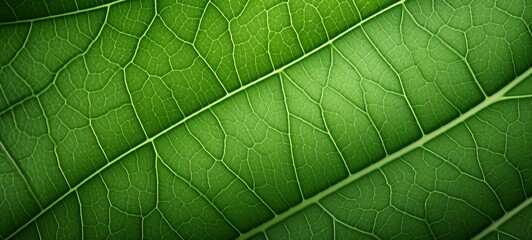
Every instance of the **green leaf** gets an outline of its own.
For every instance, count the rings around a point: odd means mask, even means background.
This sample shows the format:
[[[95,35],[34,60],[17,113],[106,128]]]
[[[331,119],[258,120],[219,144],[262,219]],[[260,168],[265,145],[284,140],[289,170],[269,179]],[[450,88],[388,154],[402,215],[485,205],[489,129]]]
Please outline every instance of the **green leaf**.
[[[0,7],[0,133],[0,237],[25,239],[180,238],[218,239],[243,238],[270,239],[435,238],[532,238],[532,2],[526,0],[366,1],[277,1],[167,0],[27,1],[3,0]]]

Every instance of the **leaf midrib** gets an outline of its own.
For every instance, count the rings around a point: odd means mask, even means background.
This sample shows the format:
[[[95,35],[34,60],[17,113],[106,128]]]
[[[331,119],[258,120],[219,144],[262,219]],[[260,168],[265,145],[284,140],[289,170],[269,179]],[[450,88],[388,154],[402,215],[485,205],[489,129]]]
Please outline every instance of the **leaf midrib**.
[[[312,197],[304,200],[294,207],[278,215],[259,226],[241,235],[240,238],[247,238],[264,231],[270,227],[282,221],[297,212],[317,202],[327,196],[368,174],[419,147],[449,130],[492,104],[510,98],[503,98],[506,93],[529,76],[532,72],[532,68],[531,67],[497,92],[455,119],[432,132],[423,136],[419,139],[398,151],[391,154],[358,172],[337,183]],[[114,164],[123,158],[157,139],[159,137],[176,128],[196,116],[239,93],[273,76],[298,63],[331,44],[338,39],[374,18],[398,6],[403,4],[406,0],[401,0],[362,20],[316,48],[285,65],[241,87],[191,114],[130,149],[109,162],[87,177],[42,210],[30,220],[6,238],[9,239],[38,219],[45,213],[72,193]],[[87,9],[80,11],[88,11],[97,9],[125,1],[126,0],[117,0],[117,1]],[[79,13],[79,11],[62,14],[64,16]],[[52,15],[41,19],[52,18],[53,16],[58,17],[61,15]],[[35,21],[40,19],[30,19],[25,21]],[[0,25],[6,25],[6,23],[0,23]]]
[[[504,97],[505,94],[516,86],[530,75],[532,74],[532,67],[531,67],[498,91],[477,105],[453,120],[430,133],[422,136],[420,139],[385,157],[357,172],[349,176],[343,180],[331,186],[308,199],[304,199],[301,203],[278,215],[259,226],[241,235],[238,239],[247,239],[269,228],[311,205],[346,186],[382,167],[396,159],[397,159],[420,147],[468,119],[489,106],[497,102],[504,101],[510,99]],[[528,205],[532,199],[531,197],[513,209],[512,212],[517,208],[524,208],[520,205]],[[498,220],[503,220],[502,218]]]
[[[13,237],[18,233],[34,222],[53,207],[93,178],[101,173],[112,165],[119,161],[123,158],[148,144],[152,143],[154,140],[179,126],[189,120],[220,103],[233,96],[273,76],[282,72],[289,67],[298,63],[322,49],[330,45],[338,39],[374,18],[402,4],[407,0],[401,0],[393,4],[362,20],[321,45],[287,64],[241,87],[191,114],[153,136],[148,138],[144,141],[118,156],[100,168],[80,182],[43,209],[36,215],[6,238],[9,239]],[[113,3],[121,2],[126,0],[119,0]]]
[[[94,11],[100,9],[104,8],[109,7],[116,4],[127,1],[128,0],[118,0],[111,2],[91,7],[63,13],[56,14],[40,17],[25,19],[10,21],[4,22],[0,22],[0,26],[11,25],[15,24],[28,23],[45,20],[63,17],[71,15],[74,15],[86,12]]]
[[[472,238],[472,240],[478,240],[483,239],[492,232],[497,230],[509,220],[511,219],[518,214],[527,207],[532,204],[532,197],[530,197],[515,207],[510,211],[506,212],[503,216],[496,221],[495,221],[489,226]]]

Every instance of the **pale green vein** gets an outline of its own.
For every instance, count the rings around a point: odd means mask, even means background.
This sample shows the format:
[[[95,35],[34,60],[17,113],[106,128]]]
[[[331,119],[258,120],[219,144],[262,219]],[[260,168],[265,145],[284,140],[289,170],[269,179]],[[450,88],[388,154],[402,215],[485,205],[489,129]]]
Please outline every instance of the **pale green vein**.
[[[29,40],[31,35],[32,35],[33,23],[30,23],[29,26],[26,36],[21,46],[17,51],[13,57],[3,66],[0,67],[0,71],[1,71],[5,68],[11,65],[15,59],[19,56],[23,49],[25,49],[27,44]],[[7,103],[7,100],[6,101]]]
[[[216,160],[220,160],[219,162],[223,165],[226,170],[228,171],[246,187],[265,207],[267,207],[272,214],[275,214],[275,211],[265,202],[247,182],[243,179],[231,168],[221,159],[216,158],[207,148],[205,144],[197,137],[193,134],[193,133],[189,128],[187,124],[184,124],[185,127],[190,136],[201,146],[203,151],[209,155],[215,162],[215,163],[219,161]]]
[[[116,1],[88,8],[82,9],[75,11],[63,13],[52,15],[41,17],[34,18],[30,19],[25,19],[13,21],[4,22],[0,22],[0,26],[24,23],[29,23],[33,22],[46,20],[74,15],[87,12],[98,10],[104,8],[123,2],[128,1],[126,0],[118,0]]]
[[[31,224],[76,190],[104,171],[112,165],[128,155],[148,144],[150,144],[156,139],[181,125],[185,122],[208,110],[222,102],[243,91],[277,74],[298,63],[324,48],[332,44],[332,43],[348,33],[374,18],[394,8],[403,4],[405,0],[401,0],[387,7],[359,22],[318,47],[287,64],[253,81],[234,91],[227,94],[223,97],[207,105],[158,133],[123,153],[100,168],[66,192],[23,225],[6,238],[11,238]],[[273,219],[279,218],[282,214]]]
[[[219,215],[236,231],[240,234],[240,230],[235,226],[233,222],[228,219],[223,213],[223,210],[216,206],[212,200],[201,191],[190,181],[185,178],[176,172],[169,166],[164,162],[158,153],[157,149],[155,145],[156,144],[152,144],[154,150],[156,154],[156,156],[158,156],[160,160],[159,162],[169,171],[177,178],[185,183],[201,197],[210,204]]]
[[[324,115],[324,111],[323,107],[321,103],[323,99],[323,89],[322,89],[319,103],[317,103],[323,123],[325,130],[323,130],[311,123],[298,116],[292,115],[302,121],[326,135],[334,146],[340,158],[341,158],[344,165],[345,169],[349,174],[350,171],[347,162],[341,150],[338,146],[331,133],[328,127],[326,119]],[[298,87],[300,91],[302,91],[307,98],[314,102],[306,92],[301,89],[295,83],[287,74],[285,74],[286,78],[288,78],[292,83]],[[333,62],[332,59],[332,49],[331,52],[331,62],[330,66],[328,70],[328,74],[327,78],[329,78],[332,67]]]
[[[389,163],[422,146],[428,142],[445,133],[449,130],[463,122],[489,106],[501,100],[506,93],[525,79],[532,74],[532,68],[529,69],[520,75],[500,90],[476,106],[472,108],[452,121],[444,125],[430,133],[425,135],[416,141],[396,152],[387,156],[379,161],[351,175],[345,179],[326,189],[310,198],[304,200],[299,204],[283,213],[276,216],[270,220],[240,236],[241,239],[246,239],[266,230],[271,227],[283,221],[294,214],[314,204],[333,193],[369,174],[379,169]],[[528,203],[532,200],[529,199],[523,204]]]
[[[506,100],[517,99],[532,98],[532,94],[529,94],[527,95],[510,96],[505,96],[500,99],[502,100]]]
[[[368,41],[375,51],[394,73],[396,76],[400,85],[402,93],[401,93],[403,98],[404,98],[411,113],[414,118],[417,125],[422,134],[425,135],[425,131],[421,125],[421,123],[417,116],[411,103],[406,93],[402,78],[400,74],[397,70],[388,60],[382,53],[376,45],[375,46],[374,40],[372,40],[364,29],[363,27],[361,28],[362,32]],[[400,26],[402,27],[402,22]]]
[[[37,98],[46,92],[55,85],[58,78],[60,74],[64,71],[74,62],[81,57],[85,56],[96,42],[99,40],[102,35],[104,27],[108,26],[107,21],[109,13],[109,8],[107,8],[105,18],[98,31],[98,32],[94,38],[88,45],[84,51],[77,54],[71,58],[64,64],[54,73],[53,72],[54,77],[50,83],[45,87],[37,93],[33,93],[26,97],[11,105],[0,112],[0,116],[5,114],[9,112],[31,99]],[[34,24],[30,25],[31,26]]]
[[[428,29],[417,21],[414,16],[406,6],[405,8],[404,8],[409,15],[414,24],[420,28],[420,29],[436,39],[441,43],[454,54],[458,57],[464,62],[476,85],[482,93],[484,97],[488,97],[486,93],[482,87],[479,80],[478,80],[476,75],[475,75],[470,63],[466,60],[467,54],[464,56],[462,55],[454,48],[448,43],[444,40],[438,35],[433,33]]]
[[[481,239],[485,237],[490,233],[494,231],[497,231],[500,226],[501,226],[513,217],[520,213],[520,212],[532,203],[532,197],[530,197],[510,211],[505,213],[502,217],[495,221],[488,227],[471,239]]]
[[[371,237],[375,239],[380,239],[378,236],[371,232],[368,232],[353,226],[352,226],[345,222],[339,219],[331,212],[324,206],[318,202],[317,201],[317,205],[328,215],[332,218],[333,223],[336,222],[348,228],[363,234]],[[336,232],[335,230],[334,233]],[[332,238],[335,239],[337,238]]]
[[[0,142],[0,149],[5,153],[6,157],[12,164],[15,169],[22,179],[28,190],[34,202],[38,205],[39,209],[43,209],[43,208],[39,200],[33,190],[27,179],[21,170],[21,169],[17,163],[12,157],[2,142]]]
[[[283,97],[283,102],[285,107],[287,123],[287,133],[289,141],[290,153],[291,162],[296,180],[300,197],[304,199],[304,195],[302,191],[301,183],[299,179],[299,174],[298,174],[296,165],[295,160],[293,148],[293,143],[291,129],[291,115],[288,108],[287,95],[285,90],[283,78],[281,74],[280,75],[280,81],[281,89]]]

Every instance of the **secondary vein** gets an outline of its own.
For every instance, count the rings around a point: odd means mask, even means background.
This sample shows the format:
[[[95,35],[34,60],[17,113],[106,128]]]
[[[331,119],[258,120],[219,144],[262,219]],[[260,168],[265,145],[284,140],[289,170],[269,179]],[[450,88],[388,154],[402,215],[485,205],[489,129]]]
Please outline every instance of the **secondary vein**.
[[[432,132],[425,135],[416,141],[398,151],[386,156],[386,157],[351,175],[345,179],[326,189],[310,198],[304,200],[299,204],[283,213],[276,216],[267,222],[243,234],[238,238],[242,239],[246,239],[264,231],[269,228],[311,205],[317,203],[322,199],[363,177],[381,168],[392,161],[405,155],[437,137],[463,122],[489,106],[504,99],[505,94],[525,79],[532,74],[532,67],[531,67],[497,92],[484,100],[484,101],[472,108],[452,121],[444,125]]]
[[[100,168],[83,180],[77,184],[68,191],[46,207],[36,215],[6,238],[11,238],[31,224],[53,207],[93,178],[101,173],[112,165],[133,152],[152,142],[159,137],[176,128],[191,119],[207,110],[209,110],[213,107],[231,97],[273,76],[282,72],[286,69],[298,63],[324,48],[331,45],[335,41],[374,18],[394,8],[403,4],[406,0],[401,0],[364,19],[311,51],[308,52],[289,63],[247,84],[217,100],[200,109],[163,130],[123,153]],[[110,6],[110,4],[100,6],[104,7]],[[115,3],[117,3],[126,0],[120,0]],[[291,211],[293,208],[288,211]]]

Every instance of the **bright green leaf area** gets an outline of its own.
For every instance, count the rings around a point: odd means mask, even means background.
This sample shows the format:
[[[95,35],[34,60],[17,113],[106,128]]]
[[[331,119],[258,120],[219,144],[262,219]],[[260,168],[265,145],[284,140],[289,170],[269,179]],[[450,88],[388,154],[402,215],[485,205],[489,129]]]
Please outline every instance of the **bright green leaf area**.
[[[190,0],[66,1],[44,0],[2,0],[0,10],[0,239],[105,239],[151,238],[216,239],[250,238],[259,239],[401,239],[532,238],[532,0],[371,0],[211,1]]]

